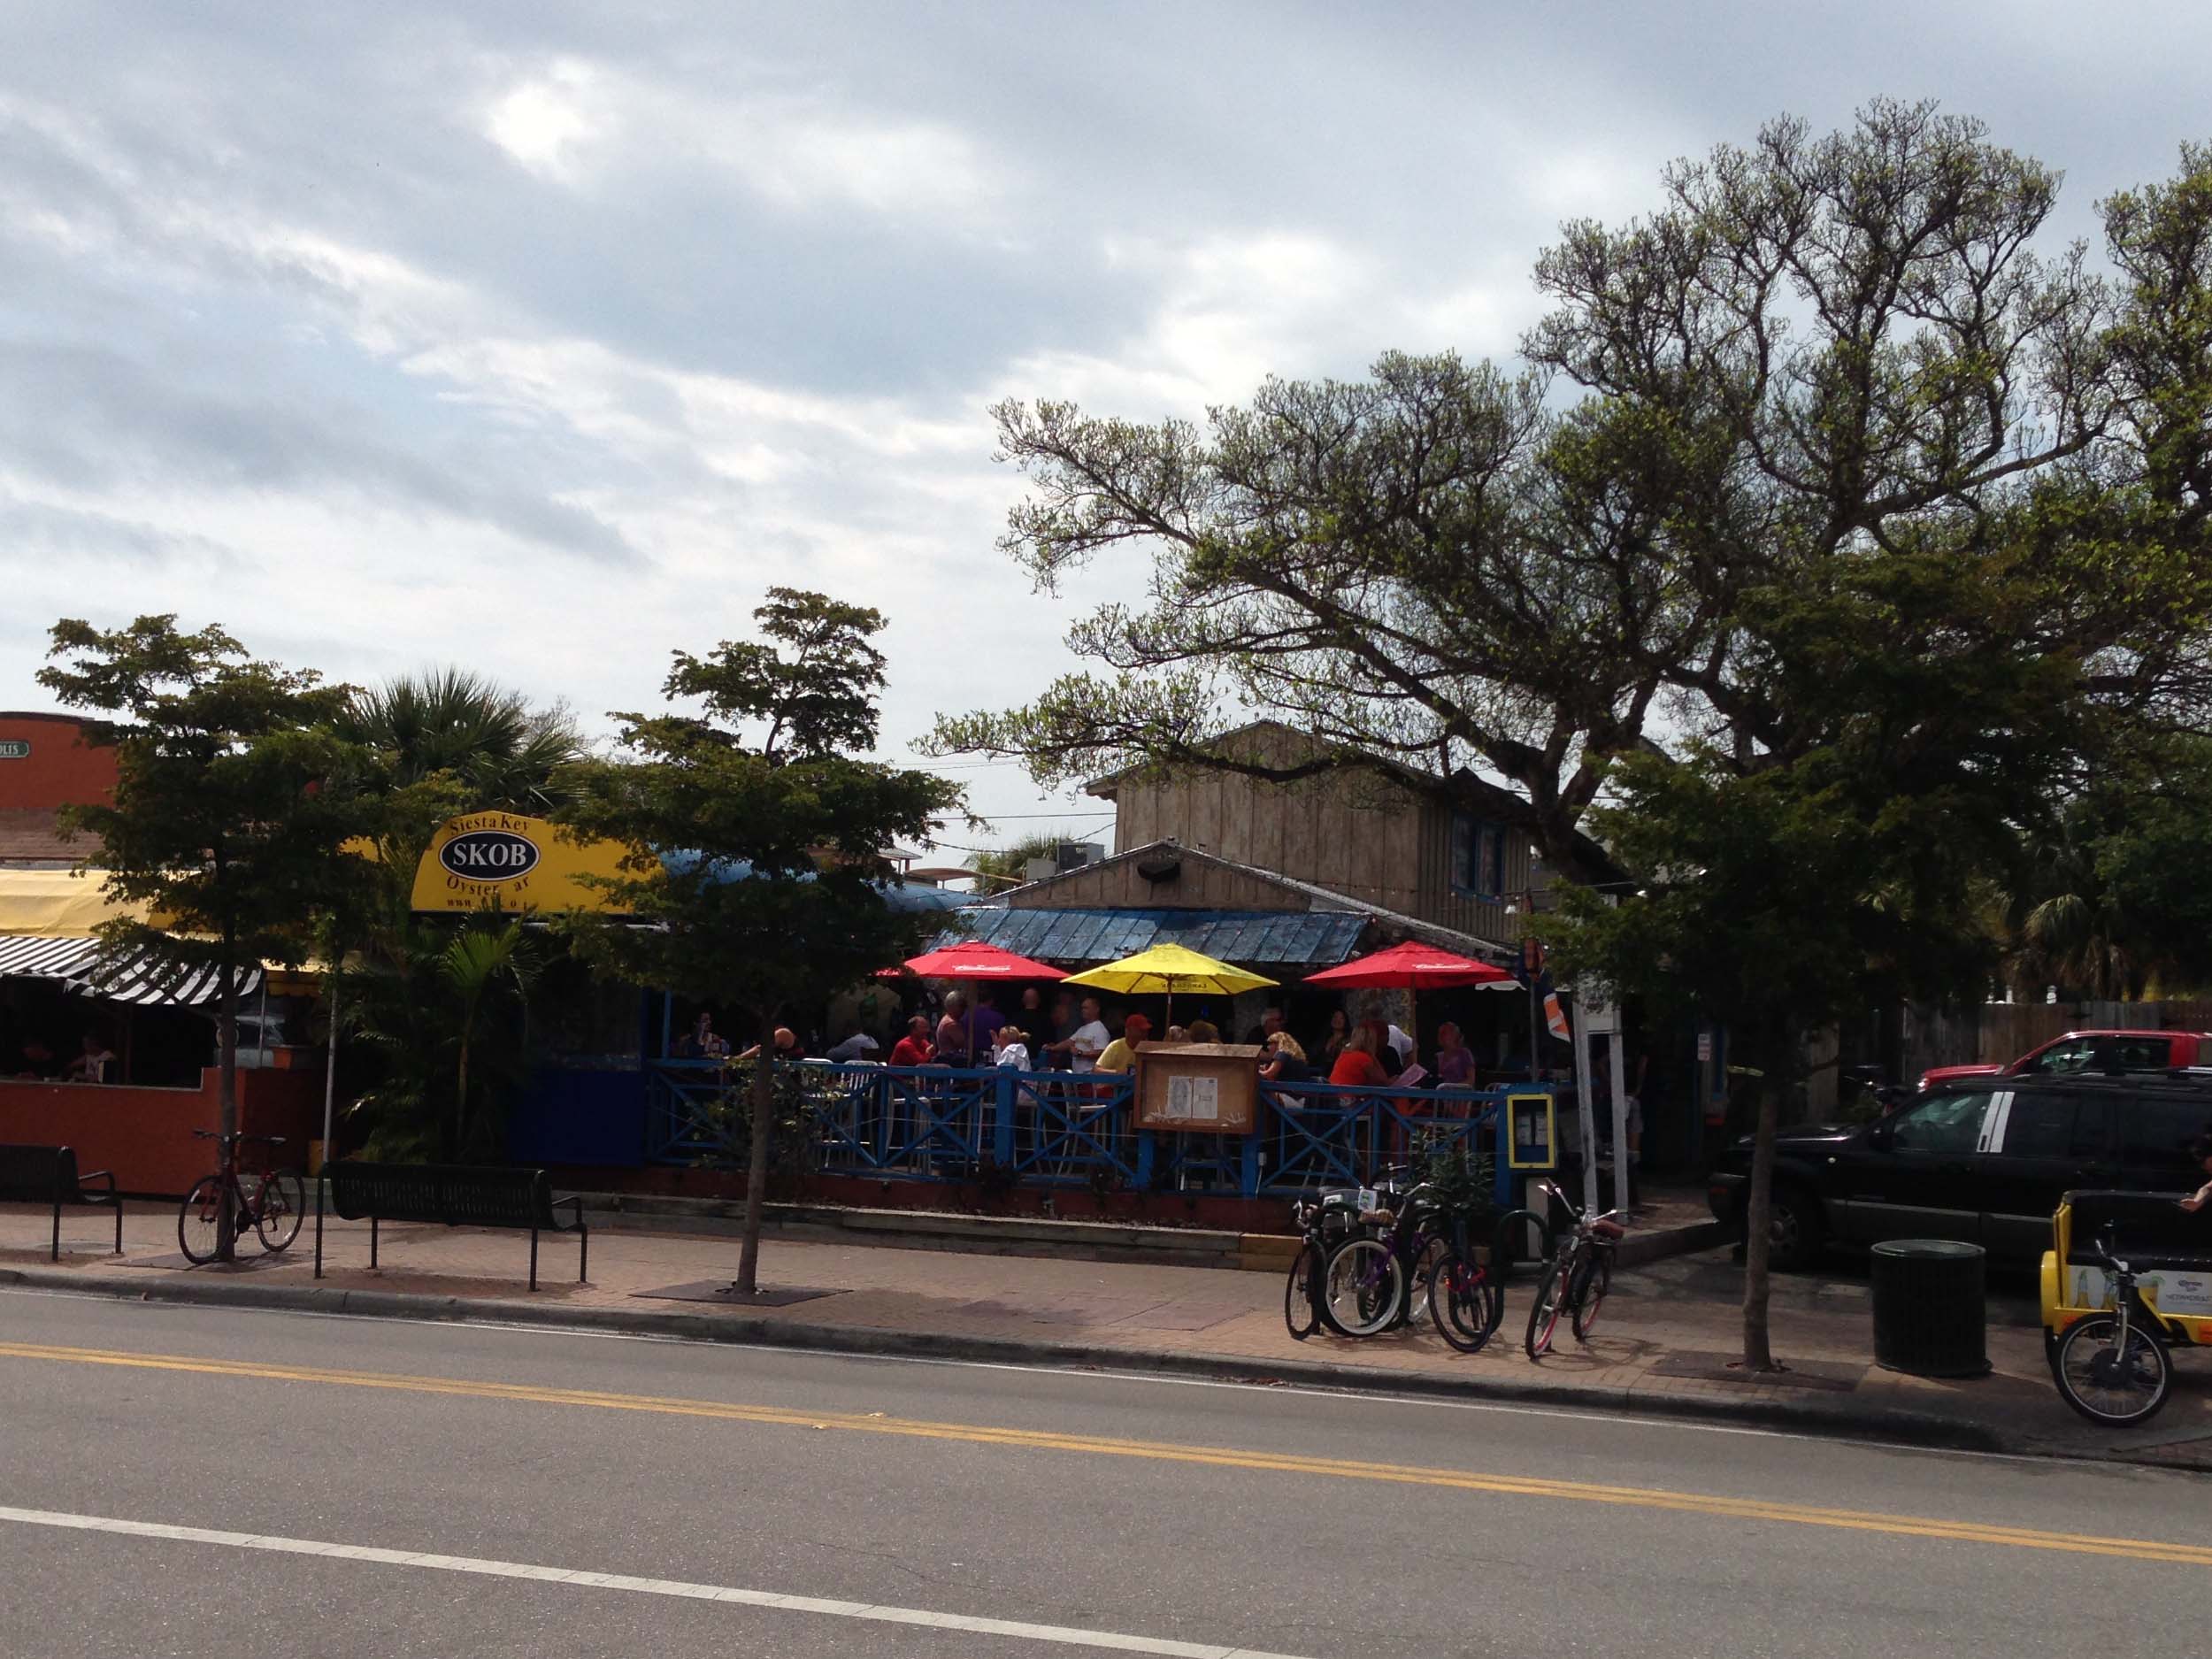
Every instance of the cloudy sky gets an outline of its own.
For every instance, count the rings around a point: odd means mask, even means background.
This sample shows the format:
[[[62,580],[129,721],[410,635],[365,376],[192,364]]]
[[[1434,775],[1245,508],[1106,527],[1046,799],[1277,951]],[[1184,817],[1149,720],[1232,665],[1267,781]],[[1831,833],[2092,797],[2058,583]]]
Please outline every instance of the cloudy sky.
[[[2212,138],[2212,7],[2190,4],[1858,0],[1858,4],[664,4],[303,5],[17,1],[0,24],[0,708],[50,707],[32,677],[57,615],[113,624],[151,610],[226,624],[256,651],[359,681],[447,660],[473,664],[587,716],[651,703],[671,647],[704,649],[737,632],[768,584],[818,587],[889,614],[886,751],[896,755],[941,710],[1018,699],[1067,664],[1058,635],[1087,594],[1036,597],[993,546],[1019,480],[992,460],[987,405],[1007,396],[1072,397],[1102,411],[1151,418],[1244,396],[1263,375],[1354,374],[1385,347],[1507,356],[1537,310],[1529,263],[1563,217],[1623,218],[1653,204],[1658,166],[1791,111],[1832,127],[1871,95],[1934,96],[2069,173],[2059,232],[2087,234],[2096,197],[2172,169],[2180,140]],[[962,768],[1002,831],[1102,828],[1099,803],[1038,797],[1016,768]]]

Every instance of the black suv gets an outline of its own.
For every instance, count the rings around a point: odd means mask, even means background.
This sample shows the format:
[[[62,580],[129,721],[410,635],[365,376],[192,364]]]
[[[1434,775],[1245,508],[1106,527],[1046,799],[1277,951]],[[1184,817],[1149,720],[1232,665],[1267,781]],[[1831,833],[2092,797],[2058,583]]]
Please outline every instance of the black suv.
[[[2191,1141],[2212,1133],[2212,1074],[2193,1072],[2162,1077],[1976,1078],[1936,1089],[1878,1122],[1855,1126],[1790,1129],[1778,1136],[1773,1194],[1773,1263],[1778,1267],[1809,1266],[1829,1240],[1864,1245],[1902,1238],[1943,1238],[1980,1243],[1994,1256],[2033,1259],[2049,1247],[2051,1217],[2065,1191],[2075,1187],[2187,1193],[2203,1183],[2203,1171],[2187,1154]],[[1708,1197],[1716,1217],[1740,1230],[1743,1222],[1753,1143],[1747,1136],[1724,1154],[1710,1180]]]

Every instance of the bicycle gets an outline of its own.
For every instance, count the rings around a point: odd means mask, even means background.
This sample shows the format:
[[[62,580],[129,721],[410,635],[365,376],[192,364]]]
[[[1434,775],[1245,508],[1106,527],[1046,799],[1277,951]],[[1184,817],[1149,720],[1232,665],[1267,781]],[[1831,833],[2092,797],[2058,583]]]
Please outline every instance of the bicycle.
[[[230,1203],[235,1233],[243,1233],[250,1225],[270,1254],[285,1249],[297,1236],[305,1210],[304,1180],[299,1171],[271,1165],[241,1174],[234,1149],[251,1142],[273,1148],[284,1144],[284,1137],[263,1135],[219,1136],[215,1132],[194,1129],[195,1138],[215,1139],[219,1143],[219,1163],[229,1164],[200,1179],[187,1195],[179,1211],[178,1235],[182,1254],[196,1265],[217,1260],[221,1219],[227,1196]],[[222,1161],[219,1153],[227,1148],[234,1155]]]
[[[1426,1181],[1406,1189],[1393,1185],[1390,1178],[1408,1171],[1394,1168],[1375,1189],[1360,1191],[1357,1220],[1360,1230],[1343,1240],[1325,1255],[1316,1306],[1321,1320],[1338,1334],[1356,1339],[1419,1321],[1429,1313],[1437,1268],[1450,1253],[1452,1240],[1435,1227],[1445,1217],[1432,1202],[1434,1188]]]
[[[1586,1344],[1609,1287],[1614,1248],[1625,1231],[1617,1210],[1591,1217],[1577,1209],[1555,1183],[1545,1182],[1540,1189],[1566,1210],[1572,1223],[1563,1243],[1550,1250],[1538,1281],[1524,1344],[1528,1358],[1537,1362],[1551,1350],[1560,1314],[1567,1312],[1575,1340]]]
[[[2162,1409],[2170,1392],[2172,1371],[2164,1322],[2138,1294],[2136,1270],[2115,1255],[2115,1233],[2108,1227],[2091,1256],[2113,1276],[2112,1308],[2078,1318],[2050,1349],[2049,1361],[2055,1385],[2069,1405],[2085,1417],[2109,1427],[2143,1424]]]
[[[1363,1199],[1372,1202],[1372,1193],[1347,1191],[1324,1193],[1317,1203],[1301,1199],[1292,1203],[1293,1220],[1302,1234],[1302,1245],[1294,1258],[1285,1286],[1285,1319],[1290,1336],[1302,1342],[1315,1333],[1322,1321],[1318,1295],[1329,1252],[1356,1221]]]
[[[1466,1244],[1464,1225],[1455,1225],[1452,1242],[1431,1268],[1427,1300],[1430,1315],[1440,1337],[1457,1351],[1471,1354],[1481,1350],[1502,1324],[1504,1310],[1504,1283],[1511,1257],[1512,1228],[1519,1223],[1535,1223],[1549,1250],[1549,1228],[1543,1217],[1524,1209],[1501,1214],[1494,1226],[1489,1260],[1482,1263]]]

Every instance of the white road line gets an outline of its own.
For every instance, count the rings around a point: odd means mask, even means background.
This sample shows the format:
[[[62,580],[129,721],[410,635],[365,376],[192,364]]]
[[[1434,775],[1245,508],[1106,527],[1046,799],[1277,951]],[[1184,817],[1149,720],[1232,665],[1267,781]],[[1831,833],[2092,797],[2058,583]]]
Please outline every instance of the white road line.
[[[1289,1655],[1244,1647],[1188,1642],[1125,1633],[790,1594],[759,1590],[460,1556],[5,1506],[0,1506],[0,1522],[470,1574],[672,1597],[721,1601],[779,1610],[939,1629],[1180,1659],[1297,1659]]]

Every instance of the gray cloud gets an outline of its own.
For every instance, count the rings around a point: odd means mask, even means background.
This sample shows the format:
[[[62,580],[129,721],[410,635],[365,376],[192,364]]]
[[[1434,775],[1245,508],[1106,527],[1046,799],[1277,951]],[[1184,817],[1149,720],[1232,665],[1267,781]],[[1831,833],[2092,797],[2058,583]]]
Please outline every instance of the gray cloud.
[[[2170,169],[2180,140],[2208,136],[2200,80],[2212,27],[2201,4],[2143,4],[2114,12],[2027,3],[1507,6],[816,4],[801,7],[139,4],[0,13],[0,552],[14,615],[177,608],[353,679],[457,656],[589,710],[649,703],[667,649],[732,634],[768,581],[799,580],[871,599],[893,613],[890,733],[910,737],[940,709],[1014,695],[1056,672],[1070,607],[1030,596],[990,546],[1018,481],[989,465],[988,400],[1057,395],[1145,418],[1244,396],[1262,374],[1354,373],[1387,346],[1506,354],[1538,309],[1527,269],[1563,217],[1624,217],[1652,203],[1659,165],[1793,111],[1832,126],[1872,94],[1937,95],[2070,175],[2052,240],[2093,232],[2096,197]],[[0,704],[35,703],[34,632],[0,626]],[[985,805],[1041,810],[1013,772],[975,772]]]

